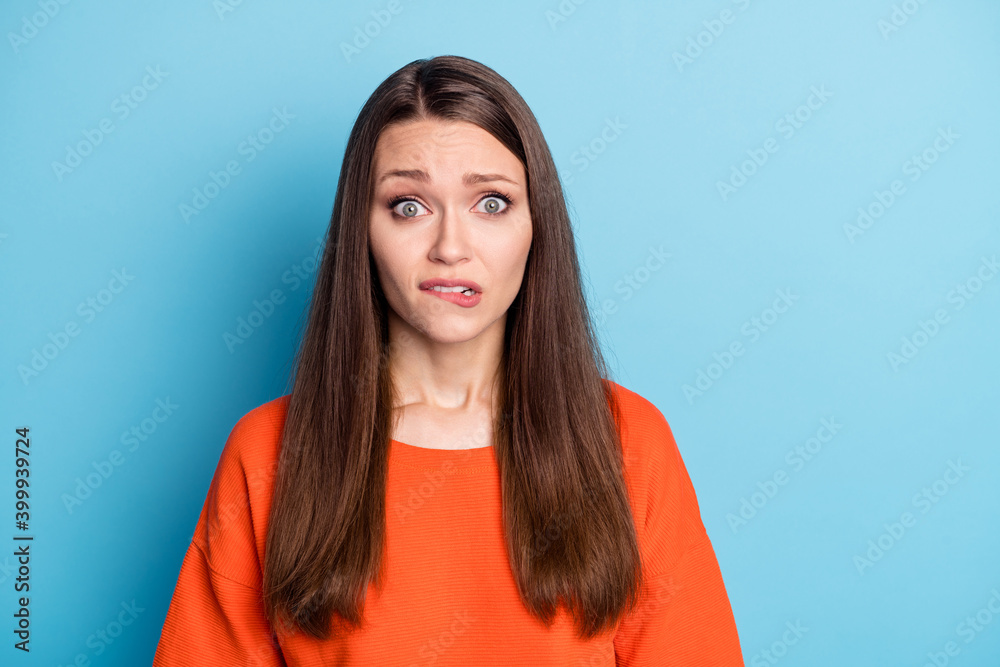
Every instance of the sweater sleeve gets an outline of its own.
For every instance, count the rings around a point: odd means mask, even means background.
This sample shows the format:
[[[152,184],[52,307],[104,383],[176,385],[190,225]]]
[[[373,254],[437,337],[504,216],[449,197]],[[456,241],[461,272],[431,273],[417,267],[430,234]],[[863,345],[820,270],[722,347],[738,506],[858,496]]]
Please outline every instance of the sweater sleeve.
[[[243,452],[249,443],[264,433],[245,417],[234,428],[223,450],[193,536],[184,558],[153,661],[153,667],[179,667],[193,665],[251,665],[257,667],[284,667],[286,663],[275,635],[265,615],[261,590],[261,573],[253,526],[253,505],[251,501],[251,488],[268,478],[258,466],[248,465]]]
[[[192,542],[185,557],[154,658],[153,667],[188,667],[195,664],[208,666],[243,665],[259,667],[285,667],[286,663],[263,611],[260,591],[227,578],[211,569],[198,543]]]
[[[617,667],[661,667],[669,665],[697,665],[701,667],[731,667],[744,665],[734,618],[715,553],[702,521],[694,488],[668,425],[661,413],[650,403],[639,423],[642,439],[640,469],[645,471],[646,498],[640,545],[645,569],[645,580],[638,606],[621,622],[614,640]]]

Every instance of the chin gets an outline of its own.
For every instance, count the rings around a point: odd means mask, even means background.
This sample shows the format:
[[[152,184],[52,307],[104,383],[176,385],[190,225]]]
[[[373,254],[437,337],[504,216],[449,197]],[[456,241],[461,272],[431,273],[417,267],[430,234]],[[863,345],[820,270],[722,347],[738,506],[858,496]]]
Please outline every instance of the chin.
[[[473,339],[480,335],[484,330],[480,328],[468,327],[452,327],[436,325],[429,331],[425,332],[425,336],[434,342],[439,343],[462,343]]]
[[[470,340],[482,334],[488,327],[482,318],[463,313],[447,314],[422,312],[414,319],[410,319],[408,323],[413,329],[432,341],[442,343],[456,343]]]

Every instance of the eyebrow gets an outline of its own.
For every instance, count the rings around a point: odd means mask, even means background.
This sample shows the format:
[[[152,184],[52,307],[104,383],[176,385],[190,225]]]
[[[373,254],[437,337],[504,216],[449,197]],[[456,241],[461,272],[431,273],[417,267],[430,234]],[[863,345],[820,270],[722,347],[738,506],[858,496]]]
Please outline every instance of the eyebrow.
[[[467,187],[475,184],[499,181],[504,181],[518,186],[516,182],[499,173],[483,173],[466,172],[463,176],[463,182]],[[420,169],[410,169],[408,170],[391,170],[382,175],[378,182],[378,184],[392,177],[408,178],[427,183],[430,179],[427,173]]]

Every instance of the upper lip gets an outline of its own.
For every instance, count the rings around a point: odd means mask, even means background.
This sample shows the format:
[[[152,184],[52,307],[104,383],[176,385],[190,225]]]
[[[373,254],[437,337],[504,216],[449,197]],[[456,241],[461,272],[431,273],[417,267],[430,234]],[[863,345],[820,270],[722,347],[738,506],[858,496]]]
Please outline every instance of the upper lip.
[[[478,293],[482,292],[481,287],[476,283],[470,280],[458,279],[433,278],[424,281],[419,284],[419,288],[423,290],[438,286],[450,287],[461,286],[470,288]]]

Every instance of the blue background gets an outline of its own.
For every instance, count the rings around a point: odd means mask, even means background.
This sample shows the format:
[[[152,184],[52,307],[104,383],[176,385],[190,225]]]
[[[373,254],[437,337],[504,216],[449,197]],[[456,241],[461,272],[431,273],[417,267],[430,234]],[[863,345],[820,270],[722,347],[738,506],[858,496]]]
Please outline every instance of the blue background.
[[[29,657],[12,648],[14,557],[0,557],[5,664],[70,664],[79,653],[106,665],[150,664],[187,545],[225,440],[236,421],[252,408],[282,394],[315,274],[306,269],[328,224],[346,138],[361,106],[381,80],[413,59],[451,53],[480,60],[508,79],[532,106],[564,180],[591,303],[617,380],[655,403],[668,419],[698,492],[702,514],[727,582],[747,665],[924,665],[950,641],[961,651],[947,661],[967,667],[1000,664],[1000,618],[985,609],[1000,586],[998,451],[1000,281],[987,262],[1000,252],[997,193],[1000,5],[990,1],[694,2],[408,2],[351,54],[343,50],[388,3],[246,2],[100,3],[15,0],[2,3],[0,61],[0,289],[4,515],[13,530],[14,428],[31,426],[32,650]],[[227,346],[224,336],[277,288],[284,298],[243,343]],[[241,170],[187,221],[180,210],[232,159]],[[66,498],[117,449],[123,458],[85,499],[67,507]],[[294,116],[251,159],[245,140],[268,125],[276,108]],[[93,640],[132,600],[142,611],[110,646]],[[53,166],[101,127],[111,129],[70,172]],[[34,354],[74,323],[78,335],[50,345],[43,370],[24,376]],[[894,198],[862,233],[850,232],[859,212]],[[104,292],[115,270],[133,276],[119,293]],[[145,422],[149,435],[127,447],[121,435]],[[177,406],[163,423],[152,421],[157,399]],[[978,613],[991,621],[973,633],[959,625]],[[889,548],[869,566],[859,562],[880,541]],[[807,629],[794,644],[785,643],[787,622]],[[794,305],[769,312],[782,289]],[[89,298],[105,298],[101,312],[79,307]],[[651,248],[670,255],[663,263],[651,262]],[[841,425],[831,440],[823,418]],[[899,536],[904,511],[914,518]],[[794,449],[813,447],[807,462]],[[936,502],[918,501],[926,487]]]

